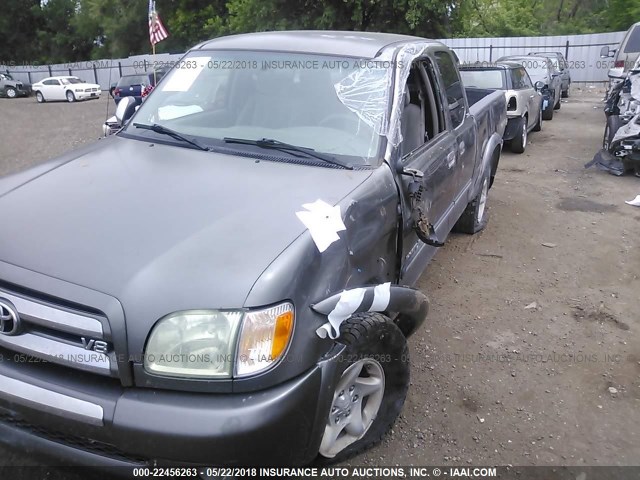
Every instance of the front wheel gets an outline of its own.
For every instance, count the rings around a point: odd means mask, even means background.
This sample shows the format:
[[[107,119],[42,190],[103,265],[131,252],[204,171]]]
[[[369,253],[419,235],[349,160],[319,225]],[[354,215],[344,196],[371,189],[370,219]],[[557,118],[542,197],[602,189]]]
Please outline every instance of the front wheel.
[[[533,128],[534,133],[535,132],[538,132],[542,130],[542,120],[543,120],[542,116],[543,114],[542,109],[540,109],[538,117],[537,122]]]
[[[526,148],[528,131],[527,128],[528,118],[525,116],[519,120],[518,130],[519,134],[516,138],[512,139],[510,143],[510,147],[511,151],[515,153],[520,154],[524,152]]]
[[[40,91],[37,91],[36,94],[36,99],[38,103],[44,103],[45,101],[45,99],[43,95]]]
[[[75,102],[76,99],[74,93],[71,91],[67,91],[66,96],[67,101],[70,103]]]
[[[378,313],[355,314],[341,325],[341,335],[338,340],[347,346],[344,351],[340,377],[332,394],[332,401],[320,447],[317,462],[322,463],[333,463],[343,461],[378,443],[389,430],[399,415],[405,400],[409,384],[410,375],[407,342],[400,329],[385,316]]]
[[[546,109],[544,109],[542,115],[543,120],[548,121],[553,119],[554,112],[554,108],[550,101],[549,102]]]
[[[562,94],[558,95],[558,97],[556,103],[554,105],[554,110],[559,110],[561,107],[561,98]]]

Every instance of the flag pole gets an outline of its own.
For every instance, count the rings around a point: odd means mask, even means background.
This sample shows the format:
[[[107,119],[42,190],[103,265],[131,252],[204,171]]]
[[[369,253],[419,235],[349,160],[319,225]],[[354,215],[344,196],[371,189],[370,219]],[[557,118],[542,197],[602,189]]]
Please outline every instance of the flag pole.
[[[155,69],[156,63],[155,57],[156,53],[155,44],[154,42],[152,45],[152,55],[153,65],[154,85],[154,89],[157,82],[156,73],[156,67]]]

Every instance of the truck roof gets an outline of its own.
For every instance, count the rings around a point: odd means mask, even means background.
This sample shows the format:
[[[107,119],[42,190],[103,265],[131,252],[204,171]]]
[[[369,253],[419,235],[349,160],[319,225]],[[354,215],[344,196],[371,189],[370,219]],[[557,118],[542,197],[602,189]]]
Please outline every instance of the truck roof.
[[[361,58],[375,58],[383,49],[414,43],[433,43],[433,46],[444,47],[442,43],[429,39],[399,34],[345,31],[281,31],[253,33],[225,36],[203,42],[191,50],[221,49],[231,50],[278,51],[283,52],[349,56]]]

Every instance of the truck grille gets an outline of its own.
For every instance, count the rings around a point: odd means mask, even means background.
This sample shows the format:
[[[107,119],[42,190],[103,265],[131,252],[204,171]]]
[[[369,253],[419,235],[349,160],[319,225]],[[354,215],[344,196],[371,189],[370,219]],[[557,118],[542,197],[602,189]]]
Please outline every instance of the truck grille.
[[[17,361],[28,361],[33,358],[107,376],[118,377],[117,362],[109,341],[108,322],[105,316],[93,312],[74,309],[0,289],[0,346],[15,352]]]

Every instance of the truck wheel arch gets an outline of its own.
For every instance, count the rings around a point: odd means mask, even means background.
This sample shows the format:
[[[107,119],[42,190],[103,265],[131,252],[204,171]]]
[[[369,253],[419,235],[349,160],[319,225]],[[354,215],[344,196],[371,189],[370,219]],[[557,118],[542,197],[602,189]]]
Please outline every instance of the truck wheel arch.
[[[426,295],[418,290],[409,287],[387,284],[373,285],[350,289],[334,294],[319,302],[310,306],[312,310],[328,317],[328,322],[321,326],[316,332],[322,339],[328,336],[333,339],[339,336],[340,324],[357,313],[374,312],[385,313],[397,313],[394,321],[406,338],[415,332],[425,320],[429,309],[429,301]]]

